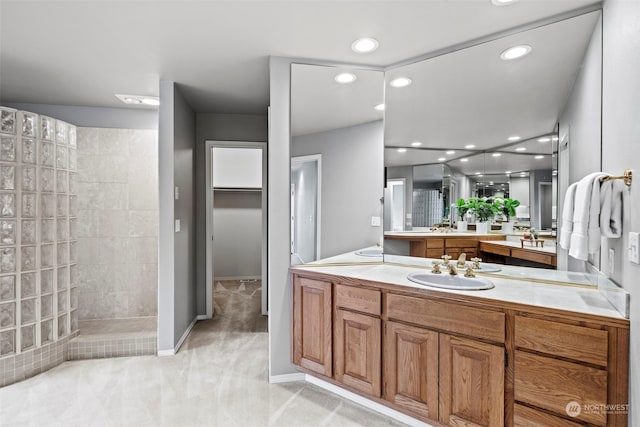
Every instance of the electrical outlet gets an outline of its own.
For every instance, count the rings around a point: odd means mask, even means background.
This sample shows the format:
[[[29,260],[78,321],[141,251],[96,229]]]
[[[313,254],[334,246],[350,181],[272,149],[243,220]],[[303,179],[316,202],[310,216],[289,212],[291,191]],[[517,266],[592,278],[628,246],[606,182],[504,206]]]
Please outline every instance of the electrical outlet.
[[[378,216],[372,216],[371,219],[371,226],[374,226],[379,227],[381,224],[381,218]]]
[[[175,222],[175,232],[180,232],[181,226],[180,219],[176,219]]]
[[[640,265],[640,233],[636,232],[629,232],[629,261]]]
[[[609,249],[609,254],[608,270],[610,275],[613,275],[614,273],[615,257],[615,253],[614,249]]]

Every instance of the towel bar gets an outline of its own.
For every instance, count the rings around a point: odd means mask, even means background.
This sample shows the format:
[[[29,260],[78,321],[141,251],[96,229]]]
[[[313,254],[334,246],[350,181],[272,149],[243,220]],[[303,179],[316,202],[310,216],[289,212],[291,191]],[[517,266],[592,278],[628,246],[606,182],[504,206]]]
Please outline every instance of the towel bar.
[[[632,182],[632,170],[628,169],[624,171],[624,175],[622,176],[608,176],[600,178],[600,183],[612,180],[617,180],[622,179],[627,186],[630,186]]]

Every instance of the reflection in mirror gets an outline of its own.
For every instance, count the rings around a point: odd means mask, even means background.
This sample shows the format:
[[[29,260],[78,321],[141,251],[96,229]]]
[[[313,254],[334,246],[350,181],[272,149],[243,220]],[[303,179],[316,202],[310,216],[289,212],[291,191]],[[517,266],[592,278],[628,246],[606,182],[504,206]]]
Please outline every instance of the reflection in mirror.
[[[558,220],[558,158],[559,132],[569,100],[577,97],[575,84],[581,77],[581,67],[588,53],[593,50],[591,41],[600,18],[599,10],[386,71],[385,151],[386,184],[385,195],[385,239],[385,260],[399,261],[393,255],[438,259],[442,255],[479,255],[489,261],[524,266],[555,268],[557,264],[555,240]],[[460,199],[486,198],[491,202],[498,200],[504,206],[504,199],[516,199],[520,204],[511,211],[497,208],[487,233],[477,233],[474,212],[458,208],[456,201]],[[531,47],[529,55],[513,60],[503,60],[500,55],[508,48],[525,44]],[[399,77],[411,79],[411,85],[395,88],[390,82]]]
[[[291,261],[293,265],[312,262],[316,260],[336,257],[335,262],[370,262],[376,259],[382,260],[382,251],[379,245],[382,240],[382,205],[381,201],[383,182],[383,111],[375,106],[383,104],[384,77],[382,72],[300,64],[293,64],[291,70],[291,247]],[[349,83],[340,83],[345,73],[351,78]]]

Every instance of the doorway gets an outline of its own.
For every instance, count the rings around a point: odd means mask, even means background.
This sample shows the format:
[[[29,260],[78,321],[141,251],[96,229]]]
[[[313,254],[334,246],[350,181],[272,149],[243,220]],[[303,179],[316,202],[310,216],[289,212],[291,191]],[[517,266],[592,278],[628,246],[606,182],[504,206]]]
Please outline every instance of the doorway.
[[[296,265],[311,262],[321,258],[321,185],[322,155],[313,155],[293,157],[291,161],[291,234],[291,264]]]
[[[212,318],[219,298],[220,302],[227,300],[227,286],[222,285],[222,281],[234,282],[233,288],[243,292],[249,288],[253,299],[259,291],[259,315],[268,315],[267,270],[267,187],[266,185],[267,165],[266,142],[207,141],[205,145],[207,198],[206,221],[207,245],[206,252],[206,276],[207,318]],[[216,286],[220,292],[216,296]]]

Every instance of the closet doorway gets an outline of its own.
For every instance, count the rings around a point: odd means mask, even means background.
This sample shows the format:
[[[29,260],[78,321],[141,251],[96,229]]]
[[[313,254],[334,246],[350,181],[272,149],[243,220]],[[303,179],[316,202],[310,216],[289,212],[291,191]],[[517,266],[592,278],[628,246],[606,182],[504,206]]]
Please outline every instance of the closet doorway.
[[[267,280],[267,188],[266,184],[267,170],[266,142],[206,141],[206,166],[207,194],[206,231],[207,235],[206,264],[207,317],[211,317],[223,311],[223,306],[238,295],[252,307],[241,307],[241,311],[252,310],[257,311],[256,315],[266,316],[268,309]],[[236,312],[240,307],[233,307]],[[243,303],[237,301],[233,304]]]

